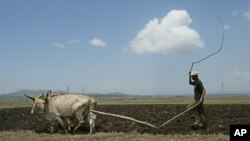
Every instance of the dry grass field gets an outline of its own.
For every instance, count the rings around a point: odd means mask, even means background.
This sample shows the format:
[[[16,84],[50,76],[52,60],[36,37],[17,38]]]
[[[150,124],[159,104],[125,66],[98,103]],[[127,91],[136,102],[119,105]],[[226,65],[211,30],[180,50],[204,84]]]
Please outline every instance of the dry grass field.
[[[102,132],[91,135],[87,134],[83,134],[81,135],[79,134],[75,135],[53,134],[41,133],[37,133],[33,131],[21,131],[17,132],[9,131],[2,131],[4,132],[0,132],[0,140],[3,141],[226,141],[230,140],[228,135],[219,134],[203,135],[195,134],[185,135],[175,134],[163,135],[159,134],[155,135],[149,134],[140,134],[135,132],[129,133],[102,133]]]

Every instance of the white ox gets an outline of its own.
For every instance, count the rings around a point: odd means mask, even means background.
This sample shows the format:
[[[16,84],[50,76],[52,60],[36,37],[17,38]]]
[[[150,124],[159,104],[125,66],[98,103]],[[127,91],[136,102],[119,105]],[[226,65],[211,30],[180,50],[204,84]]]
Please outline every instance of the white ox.
[[[76,117],[79,122],[77,126],[74,128],[73,133],[75,133],[78,128],[84,123],[84,119],[87,119],[89,123],[90,127],[90,134],[92,134],[95,123],[96,115],[91,112],[90,110],[94,110],[95,107],[97,103],[95,99],[91,97],[82,95],[67,94],[63,95],[51,95],[51,91],[50,91],[45,95],[47,96],[41,95],[38,97],[33,97],[26,95],[25,96],[32,100],[32,107],[31,114],[32,114],[37,111],[39,112],[43,112],[47,120],[52,121],[52,133],[53,131],[53,126],[55,123],[55,121],[59,122],[60,124],[64,129],[65,133],[68,133],[65,124],[63,120],[68,119],[71,117]]]

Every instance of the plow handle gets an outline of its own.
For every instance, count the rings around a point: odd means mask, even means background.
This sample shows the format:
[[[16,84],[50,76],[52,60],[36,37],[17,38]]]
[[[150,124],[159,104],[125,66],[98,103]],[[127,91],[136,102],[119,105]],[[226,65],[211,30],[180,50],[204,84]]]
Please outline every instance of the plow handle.
[[[160,128],[166,125],[177,118],[191,110],[200,104],[200,102],[198,102],[198,103],[192,106],[181,113],[172,118],[166,122],[159,126],[159,128]]]

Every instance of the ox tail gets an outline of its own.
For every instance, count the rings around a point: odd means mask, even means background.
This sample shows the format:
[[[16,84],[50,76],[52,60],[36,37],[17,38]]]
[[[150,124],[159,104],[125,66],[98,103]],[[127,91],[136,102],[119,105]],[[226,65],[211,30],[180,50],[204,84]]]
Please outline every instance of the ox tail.
[[[147,122],[145,122],[129,117],[120,115],[116,114],[115,114],[104,112],[93,110],[91,109],[90,111],[94,113],[104,115],[116,117],[124,119],[129,120],[142,124],[149,126],[153,128],[157,128],[158,130],[158,127],[154,125]]]

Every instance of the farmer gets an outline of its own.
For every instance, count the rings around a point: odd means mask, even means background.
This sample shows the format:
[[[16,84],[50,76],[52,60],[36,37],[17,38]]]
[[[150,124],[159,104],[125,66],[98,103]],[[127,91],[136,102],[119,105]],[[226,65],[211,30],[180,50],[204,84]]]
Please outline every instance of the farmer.
[[[188,105],[187,108],[189,108],[194,105],[198,103],[200,103],[194,109],[196,117],[195,115],[196,120],[192,126],[193,127],[198,127],[206,129],[207,123],[204,113],[203,104],[204,98],[206,91],[203,85],[201,80],[198,77],[198,72],[196,71],[192,71],[190,72],[189,73],[189,84],[194,86],[194,102]]]

